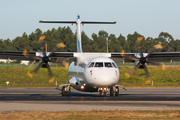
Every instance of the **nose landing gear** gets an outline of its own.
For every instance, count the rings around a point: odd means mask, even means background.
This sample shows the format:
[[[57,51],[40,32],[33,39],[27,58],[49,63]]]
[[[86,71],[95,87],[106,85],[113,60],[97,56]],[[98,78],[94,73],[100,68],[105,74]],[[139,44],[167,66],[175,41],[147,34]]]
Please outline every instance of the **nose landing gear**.
[[[99,91],[99,96],[102,97],[102,96],[106,97],[107,96],[108,88],[104,87],[105,88],[100,87],[98,91]]]

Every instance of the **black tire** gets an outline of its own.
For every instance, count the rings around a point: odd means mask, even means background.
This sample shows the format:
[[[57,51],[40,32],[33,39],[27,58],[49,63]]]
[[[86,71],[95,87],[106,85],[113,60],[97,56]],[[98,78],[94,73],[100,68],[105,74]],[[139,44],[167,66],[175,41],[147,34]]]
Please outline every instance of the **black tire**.
[[[99,91],[99,96],[102,97],[102,90]]]
[[[116,86],[117,92],[115,92],[115,96],[119,96],[119,88],[117,87]]]
[[[114,96],[114,93],[113,88],[110,88],[110,96]]]
[[[62,96],[65,96],[65,87],[62,87]]]
[[[68,93],[67,91],[67,96],[70,96],[71,92],[71,88],[70,87]]]

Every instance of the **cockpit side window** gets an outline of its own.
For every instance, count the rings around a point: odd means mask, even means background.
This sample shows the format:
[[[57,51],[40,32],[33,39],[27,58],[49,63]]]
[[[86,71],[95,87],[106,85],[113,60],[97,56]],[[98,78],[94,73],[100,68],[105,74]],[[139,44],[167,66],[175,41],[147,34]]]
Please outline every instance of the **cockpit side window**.
[[[116,64],[117,63],[112,62],[113,66],[116,68],[118,68]]]
[[[96,62],[95,65],[95,67],[103,67],[103,62]]]
[[[94,62],[92,62],[89,66],[88,68],[93,67],[94,66]]]
[[[105,67],[112,67],[112,66],[111,62],[105,62]]]

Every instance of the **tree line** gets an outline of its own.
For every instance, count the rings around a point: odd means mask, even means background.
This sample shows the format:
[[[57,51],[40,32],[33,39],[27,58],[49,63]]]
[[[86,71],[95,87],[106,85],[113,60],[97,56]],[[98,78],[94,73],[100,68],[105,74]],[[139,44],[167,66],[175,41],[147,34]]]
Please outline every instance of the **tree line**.
[[[120,52],[125,49],[125,52],[139,52],[137,46],[135,45],[137,38],[141,36],[143,37],[142,44],[142,51],[146,53],[155,45],[157,44],[161,44],[164,48],[155,52],[171,52],[180,51],[180,40],[178,39],[175,40],[169,33],[165,32],[161,32],[157,38],[148,37],[146,38],[142,35],[136,32],[132,34],[128,34],[126,38],[121,33],[117,38],[114,33],[109,35],[106,31],[102,30],[100,30],[97,35],[94,33],[91,35],[92,39],[88,37],[84,31],[81,32],[82,44],[83,53],[84,52],[107,52],[107,43],[108,45],[108,52]],[[38,41],[40,36],[42,35],[46,36],[44,40],[45,43],[47,43],[47,51],[51,51],[55,46],[56,44],[61,43],[63,42],[66,46],[65,48],[61,48],[57,51],[60,52],[75,52],[77,51],[76,42],[76,33],[73,33],[70,27],[58,27],[57,29],[53,28],[44,32],[42,32],[38,27],[35,31],[28,35],[24,32],[22,36],[21,37],[19,36],[12,40],[8,39],[0,39],[0,50],[3,51],[22,51],[25,49],[28,51],[37,51],[37,52],[41,51],[39,46],[39,42]]]

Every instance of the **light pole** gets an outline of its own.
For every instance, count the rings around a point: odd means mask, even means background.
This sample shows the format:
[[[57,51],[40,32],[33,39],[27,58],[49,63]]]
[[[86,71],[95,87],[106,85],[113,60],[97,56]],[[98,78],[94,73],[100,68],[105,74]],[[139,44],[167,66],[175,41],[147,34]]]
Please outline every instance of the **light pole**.
[[[108,52],[108,37],[107,39],[107,54]]]

